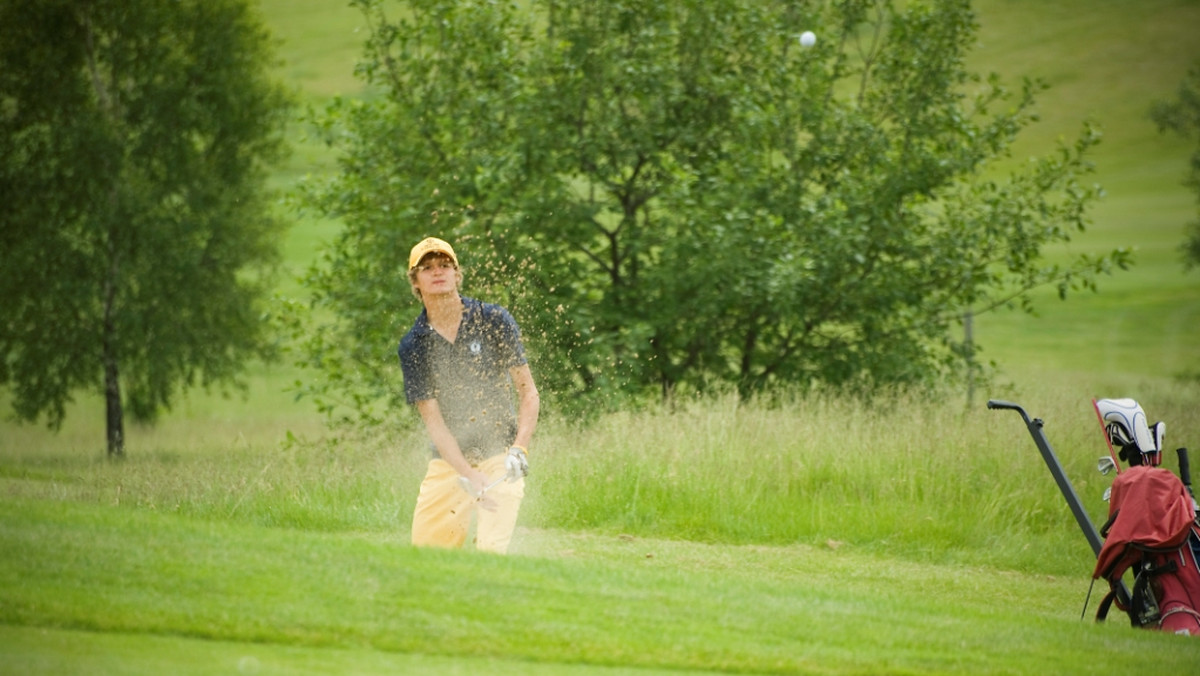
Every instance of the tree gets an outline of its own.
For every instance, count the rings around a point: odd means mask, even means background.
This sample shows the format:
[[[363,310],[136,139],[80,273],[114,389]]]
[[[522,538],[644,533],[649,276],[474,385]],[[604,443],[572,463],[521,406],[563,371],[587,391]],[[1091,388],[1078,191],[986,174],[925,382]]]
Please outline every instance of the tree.
[[[266,164],[280,157],[288,96],[267,76],[272,57],[269,36],[245,0],[11,0],[0,7],[0,203],[5,204],[0,239],[5,274],[0,277],[0,385],[10,386],[16,417],[30,422],[44,415],[52,427],[60,426],[74,392],[93,387],[105,394],[108,454],[123,454],[125,411],[142,421],[152,421],[182,387],[238,384],[237,374],[246,360],[270,352],[259,306],[269,286],[280,227],[263,190]]]
[[[331,319],[313,335],[307,354],[328,378],[315,391],[353,392],[355,406],[400,391],[385,351],[410,308],[402,272],[407,245],[427,233],[462,242],[475,287],[504,299],[530,331],[547,391],[565,394],[694,390],[729,382],[747,394],[779,384],[827,384],[842,387],[929,383],[948,376],[964,349],[951,333],[963,311],[1021,302],[1024,292],[1047,282],[1066,290],[1094,285],[1095,276],[1126,259],[1121,251],[1055,268],[1040,260],[1042,248],[1082,230],[1099,189],[1083,182],[1096,132],[1085,128],[1078,141],[1003,176],[996,164],[1030,120],[1037,83],[1025,82],[1017,93],[965,70],[963,60],[977,29],[968,2],[863,0],[808,3],[763,3],[750,0],[638,0],[616,3],[446,1],[407,3],[389,20],[380,1],[358,0],[372,28],[360,72],[377,96],[358,102],[340,101],[318,120],[342,155],[341,172],[330,184],[309,186],[304,201],[347,225],[309,277],[319,307]],[[816,47],[803,49],[796,38],[810,27],[820,29]]]
[[[1180,86],[1175,100],[1157,102],[1151,110],[1152,119],[1158,124],[1160,131],[1172,131],[1190,139],[1194,134],[1196,139],[1200,141],[1200,62],[1191,68]],[[1181,248],[1186,269],[1190,269],[1200,265],[1200,219],[1188,223],[1186,238]],[[1196,193],[1200,201],[1200,144],[1190,157],[1190,166],[1184,183]]]

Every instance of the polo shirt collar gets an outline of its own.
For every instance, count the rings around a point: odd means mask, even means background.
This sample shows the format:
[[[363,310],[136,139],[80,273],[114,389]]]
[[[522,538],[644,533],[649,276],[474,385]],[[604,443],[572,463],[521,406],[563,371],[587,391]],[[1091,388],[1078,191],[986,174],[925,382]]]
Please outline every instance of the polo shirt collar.
[[[463,313],[460,328],[465,327],[478,311],[480,306],[480,302],[472,298],[460,295],[460,299],[463,305]],[[417,319],[414,327],[419,334],[424,335],[435,333],[435,331],[430,324],[428,318],[427,310],[423,308]]]

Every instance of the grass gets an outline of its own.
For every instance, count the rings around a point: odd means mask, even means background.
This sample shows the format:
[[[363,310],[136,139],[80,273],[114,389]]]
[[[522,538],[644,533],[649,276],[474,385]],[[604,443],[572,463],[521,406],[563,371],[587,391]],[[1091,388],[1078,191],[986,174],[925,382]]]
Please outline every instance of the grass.
[[[1017,415],[983,410],[984,395],[1012,399],[1046,422],[1046,432],[1095,522],[1106,516],[1094,460],[1103,453],[1090,397],[1135,396],[1153,420],[1167,420],[1170,443],[1199,445],[1200,282],[1182,273],[1173,256],[1184,223],[1195,216],[1194,198],[1180,184],[1189,147],[1156,133],[1143,114],[1152,99],[1170,95],[1200,48],[1192,39],[1200,8],[1194,1],[980,0],[981,46],[972,58],[979,69],[1044,76],[1054,87],[1040,98],[1044,121],[1027,132],[1012,161],[1043,152],[1090,117],[1103,125],[1106,139],[1095,159],[1108,195],[1070,252],[1137,245],[1139,266],[1063,303],[1041,294],[1038,317],[1004,312],[978,317],[975,333],[1000,370],[998,380],[965,409],[963,400],[927,401],[909,396],[858,402],[823,396],[739,404],[730,398],[681,399],[670,409],[621,412],[582,428],[547,411],[533,451],[533,473],[512,557],[408,548],[408,522],[423,463],[418,432],[390,429],[384,438],[337,436],[283,389],[299,375],[287,367],[255,367],[247,399],[188,394],[156,428],[128,428],[129,459],[116,465],[103,461],[103,404],[81,395],[60,434],[5,424],[0,445],[0,674],[425,673],[565,674],[750,673],[872,674],[1186,672],[1200,660],[1196,640],[1079,621],[1093,558]],[[350,71],[362,38],[360,17],[340,2],[261,0],[264,15],[281,40],[281,73],[310,105],[361,92]],[[309,217],[297,221],[283,247],[289,274],[302,270],[338,225]],[[297,124],[297,152],[274,180],[280,189],[335,166],[327,149],[304,139]],[[303,294],[295,280],[283,280],[281,294]]]
[[[251,660],[269,673],[320,671],[322,663],[342,673],[383,673],[398,666],[453,663],[502,673],[571,673],[606,667],[660,671],[791,673],[1092,673],[1098,663],[1118,671],[1137,668],[1183,670],[1195,657],[1194,644],[1178,637],[1081,622],[1063,608],[1080,606],[1079,584],[1058,577],[1016,575],[988,568],[905,563],[872,551],[859,552],[804,546],[730,548],[684,542],[523,531],[526,553],[509,557],[412,549],[393,537],[352,533],[330,534],[199,520],[148,511],[8,500],[1,506],[8,553],[0,562],[0,576],[22,580],[6,592],[0,641],[6,647],[6,673],[31,673],[25,667],[62,666],[109,664],[113,673],[138,673],[182,662],[162,658],[164,649],[223,660],[225,669]],[[67,655],[49,654],[32,646],[72,646]],[[123,651],[120,663],[103,659]]]
[[[565,421],[547,421],[534,452],[534,472],[512,557],[407,547],[408,522],[422,466],[419,435],[410,431],[381,439],[278,441],[267,427],[224,449],[193,439],[204,436],[203,420],[163,426],[155,443],[118,464],[48,444],[6,448],[0,456],[0,648],[9,656],[0,673],[60,673],[113,665],[106,673],[144,673],[175,661],[206,674],[192,659],[227,665],[254,663],[266,673],[316,673],[335,660],[341,673],[437,670],[450,660],[461,668],[560,674],[591,669],[804,673],[1091,673],[1096,664],[1178,670],[1197,656],[1194,640],[1080,621],[1092,556],[1016,415],[904,398],[868,403],[813,397],[742,405],[723,398],[676,403],[675,409],[619,413],[582,430]],[[1096,521],[1105,515],[1093,459],[1104,451],[1088,401],[1058,386],[1009,393],[1047,423],[1047,433]],[[1200,388],[1143,382],[1143,404],[1182,438],[1195,438],[1200,423],[1185,415],[1200,403]]]

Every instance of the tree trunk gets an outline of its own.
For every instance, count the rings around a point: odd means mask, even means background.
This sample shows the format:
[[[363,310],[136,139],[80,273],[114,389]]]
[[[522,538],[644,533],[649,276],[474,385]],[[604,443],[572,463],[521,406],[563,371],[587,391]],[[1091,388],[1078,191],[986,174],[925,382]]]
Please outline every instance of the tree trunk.
[[[109,349],[106,340],[104,360],[105,378],[106,424],[107,452],[109,458],[119,458],[124,456],[123,412],[119,380],[119,368],[115,357],[109,353]]]
[[[104,371],[104,386],[106,406],[106,425],[107,455],[111,459],[124,457],[123,411],[119,376],[119,357],[115,344],[117,331],[114,317],[116,310],[116,288],[119,269],[118,259],[114,243],[115,235],[110,233],[108,244],[109,256],[109,268],[104,289],[104,309],[102,345],[102,356]]]
[[[974,406],[975,380],[975,373],[977,369],[974,356],[973,317],[973,311],[969,310],[963,316],[964,336],[964,355],[967,381],[966,402],[967,410],[972,410]]]

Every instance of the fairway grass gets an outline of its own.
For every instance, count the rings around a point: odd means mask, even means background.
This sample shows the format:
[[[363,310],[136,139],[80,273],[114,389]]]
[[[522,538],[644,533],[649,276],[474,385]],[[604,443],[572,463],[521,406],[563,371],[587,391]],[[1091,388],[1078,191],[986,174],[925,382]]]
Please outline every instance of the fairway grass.
[[[332,674],[430,676],[475,676],[479,674],[502,676],[665,676],[681,673],[674,669],[649,669],[610,667],[557,663],[535,663],[525,660],[398,653],[365,648],[314,647],[213,640],[150,634],[118,634],[84,631],[0,626],[0,647],[7,658],[0,666],[0,674],[22,675],[102,674],[109,676],[206,676],[212,674],[254,675],[325,676]],[[718,672],[688,671],[696,676]]]
[[[40,501],[6,500],[0,504],[0,527],[6,547],[0,558],[0,576],[5,582],[0,614],[3,673],[95,673],[95,667],[110,664],[114,673],[146,673],[163,666],[173,673],[227,673],[249,664],[266,673],[385,673],[396,667],[434,668],[460,658],[466,668],[485,665],[496,673],[554,673],[561,665],[575,665],[575,673],[621,669],[778,673],[1085,674],[1097,671],[1185,673],[1200,653],[1194,639],[1079,621],[1084,589],[1074,580],[961,566],[905,564],[873,552],[817,547],[740,547],[522,530],[522,552],[505,558],[467,551],[416,550],[386,535],[318,533],[232,524],[203,523],[176,515]]]

